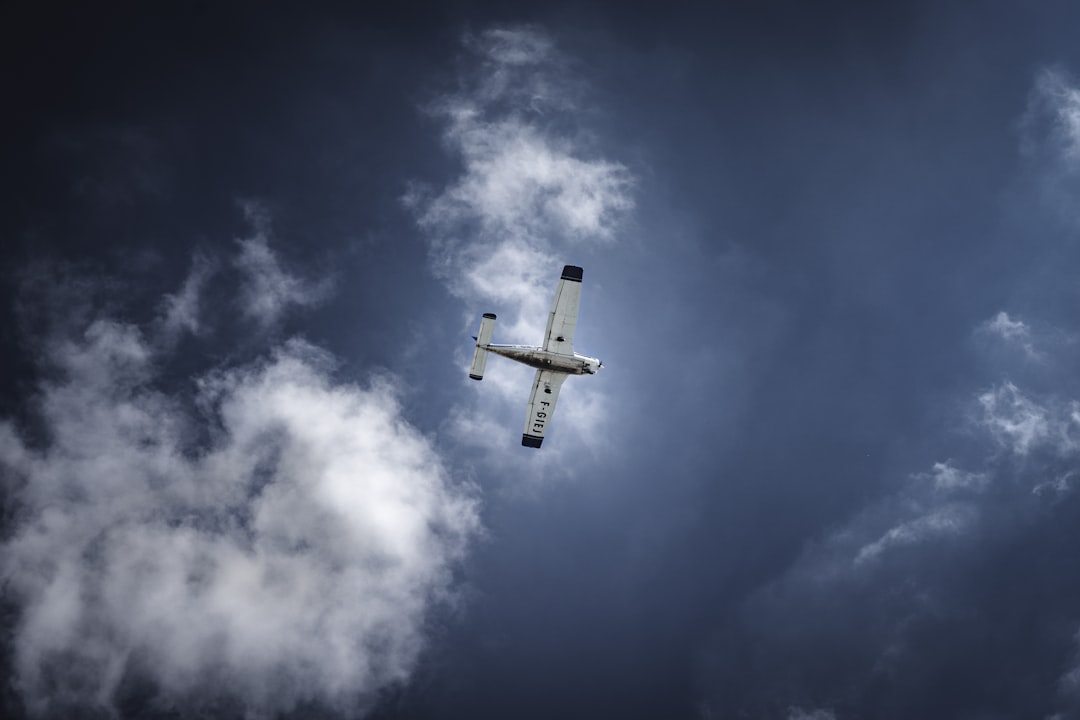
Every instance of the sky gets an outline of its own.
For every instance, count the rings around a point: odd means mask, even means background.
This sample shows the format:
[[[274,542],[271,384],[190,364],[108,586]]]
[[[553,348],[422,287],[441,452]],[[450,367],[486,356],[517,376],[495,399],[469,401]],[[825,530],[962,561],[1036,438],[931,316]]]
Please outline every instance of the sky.
[[[464,0],[394,9],[283,9],[245,3],[49,8],[18,4],[1,11],[4,92],[0,288],[0,657],[4,718],[643,718],[823,720],[862,718],[1080,719],[1080,223],[1080,9],[1069,3],[718,2],[707,8],[587,2],[514,7]],[[481,313],[496,312],[495,342],[539,343],[562,265],[585,268],[575,350],[605,361],[601,374],[568,379],[542,450],[519,445],[533,370],[493,356],[481,383],[466,378]]]

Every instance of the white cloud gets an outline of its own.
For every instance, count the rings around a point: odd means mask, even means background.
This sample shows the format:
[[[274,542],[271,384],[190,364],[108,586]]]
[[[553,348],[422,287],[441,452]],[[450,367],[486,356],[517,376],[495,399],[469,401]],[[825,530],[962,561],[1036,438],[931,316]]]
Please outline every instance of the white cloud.
[[[1012,340],[1025,341],[1029,339],[1030,335],[1028,326],[1022,321],[1018,320],[1013,320],[1006,312],[1001,311],[992,319],[986,322],[982,327],[987,331],[998,335],[1006,340]]]
[[[193,260],[191,271],[178,293],[165,295],[161,303],[160,322],[162,331],[167,339],[174,340],[184,331],[198,336],[203,330],[200,302],[205,285],[217,268],[203,255],[196,255]]]
[[[1076,473],[1070,472],[1065,472],[1057,475],[1051,479],[1035,484],[1032,490],[1033,495],[1044,495],[1061,496],[1070,493],[1077,477]]]
[[[917,544],[940,536],[957,534],[964,530],[974,519],[974,511],[970,506],[959,504],[950,504],[935,508],[916,518],[899,524],[889,530],[876,540],[860,548],[854,560],[856,565],[877,559],[886,551],[893,548]]]
[[[1047,409],[1024,396],[1012,382],[1005,382],[979,395],[977,399],[982,411],[979,423],[988,430],[1001,446],[1018,455],[1025,455],[1037,444],[1048,438],[1050,434],[1050,427]]]
[[[466,35],[465,43],[498,65],[508,66],[535,65],[550,61],[554,48],[552,40],[539,29],[525,26],[506,29],[496,28],[488,30],[478,36]]]
[[[1024,522],[1048,516],[1024,501],[1045,503],[1075,490],[1076,473],[1072,471],[1080,447],[1080,402],[1068,399],[1060,388],[1073,385],[1068,380],[1049,375],[1041,385],[1055,390],[1035,394],[1006,380],[971,396],[965,411],[974,432],[963,444],[968,453],[971,439],[981,451],[981,468],[972,472],[949,460],[934,463],[928,471],[912,474],[895,492],[871,502],[818,542],[809,542],[797,560],[754,598],[762,604],[770,602],[764,618],[803,616],[806,624],[830,629],[838,614],[843,618],[836,627],[848,628],[844,612],[866,619],[854,605],[835,606],[835,598],[847,595],[859,602],[872,602],[879,612],[865,628],[867,651],[878,655],[875,669],[892,665],[905,650],[912,620],[939,611],[941,602],[947,602],[948,578],[984,548],[978,537],[1017,531],[1015,526],[1003,530],[1002,523]],[[1030,338],[1029,325],[1002,312],[979,328],[1010,341]],[[1061,695],[1072,702],[1080,698],[1080,668],[1074,658],[1060,679]],[[1072,365],[1051,357],[1037,368],[1043,376]],[[1046,343],[1047,351],[1068,349],[1062,344]],[[792,708],[798,718],[809,713],[799,708]],[[1042,496],[1042,501],[1030,501],[1031,495]]]
[[[148,678],[164,700],[210,702],[219,697],[235,698],[252,713],[276,713],[309,701],[355,711],[375,690],[408,677],[424,644],[424,623],[433,604],[451,593],[451,572],[480,525],[472,492],[453,482],[429,440],[403,419],[392,380],[376,378],[363,387],[334,381],[332,357],[303,341],[293,340],[253,364],[222,369],[195,379],[193,398],[170,395],[156,389],[158,367],[168,359],[155,355],[140,328],[101,318],[80,336],[56,339],[46,359],[59,373],[39,388],[36,410],[47,439],[42,444],[25,441],[11,421],[0,422],[0,463],[6,488],[20,506],[0,560],[7,591],[22,610],[14,631],[15,681],[32,711],[63,712],[73,706],[108,705],[125,678]]]
[[[1060,68],[1050,67],[1038,72],[1021,125],[1021,150],[1033,166],[1043,202],[1067,225],[1075,225],[1077,220],[1076,205],[1077,184],[1080,179],[1080,92],[1070,76]]]
[[[506,28],[491,28],[478,34],[466,33],[463,37],[463,45],[472,52],[476,66],[463,85],[462,92],[442,99],[445,110],[457,101],[459,109],[467,112],[473,103],[483,106],[502,105],[504,112],[522,112],[537,116],[575,109],[575,105],[583,94],[583,84],[575,80],[568,67],[570,63],[559,53],[555,41],[540,27],[523,25]]]
[[[243,277],[240,290],[241,307],[244,314],[264,327],[272,326],[280,319],[290,306],[314,306],[325,300],[330,293],[331,283],[327,280],[316,282],[302,279],[283,268],[278,257],[269,247],[270,229],[270,219],[265,210],[255,202],[242,203],[246,218],[253,225],[254,233],[251,237],[236,240],[241,250],[233,263]]]
[[[517,93],[524,87],[545,86],[547,95],[569,103],[551,39],[534,29],[491,29],[468,42],[483,62],[458,93],[442,98],[432,106],[432,112],[447,123],[444,137],[449,148],[463,160],[463,174],[437,194],[416,187],[404,198],[430,242],[434,269],[456,295],[471,303],[498,303],[505,326],[516,327],[521,315],[535,316],[539,307],[542,324],[557,273],[575,247],[610,242],[619,223],[633,206],[631,174],[621,164],[588,156],[587,150],[576,136],[557,132],[538,120]]]
[[[820,709],[804,710],[802,707],[788,707],[787,720],[836,720],[837,717],[831,709]]]
[[[898,517],[891,528],[872,541],[862,545],[855,556],[855,566],[877,559],[888,550],[950,535],[959,535],[969,528],[978,515],[977,495],[989,486],[991,479],[987,474],[962,470],[947,461],[935,463],[929,472],[914,475],[913,480],[930,480],[935,494],[927,495],[923,483],[910,483],[889,506]],[[1066,406],[1051,399],[1042,405],[1026,397],[1012,382],[1004,382],[976,396],[975,405],[980,410],[975,422],[998,446],[1019,457],[1027,457],[1038,448],[1048,448],[1058,456],[1068,455],[1080,447],[1080,404],[1072,403]],[[1051,481],[1034,482],[1033,492],[1037,494],[1053,491],[1059,494],[1070,490],[1071,476],[1058,474]],[[957,494],[975,495],[971,502],[958,502],[954,499]]]
[[[1060,457],[1067,457],[1080,450],[1080,402],[1066,400],[1059,396],[1051,395],[1042,398],[1038,401],[1028,398],[1013,383],[1006,381],[979,395],[978,400],[982,412],[976,421],[979,426],[989,431],[1001,447],[1019,456],[1024,456],[1038,448],[1046,449]]]
[[[429,242],[432,268],[453,294],[469,305],[468,329],[473,331],[482,311],[495,311],[499,317],[495,338],[500,342],[540,343],[559,271],[564,264],[582,264],[585,251],[615,243],[616,232],[633,206],[633,178],[624,165],[596,156],[574,124],[578,88],[551,38],[535,27],[497,28],[465,37],[465,44],[474,54],[476,63],[457,91],[430,104],[430,112],[444,123],[445,146],[462,160],[462,174],[438,191],[415,184],[403,198]],[[500,402],[524,409],[528,386],[484,380],[486,389],[495,386]],[[569,429],[577,421],[560,400],[558,424]],[[473,417],[482,404],[457,413]],[[581,336],[580,351],[590,352],[586,336]],[[513,438],[517,423],[504,434]]]
[[[1035,335],[1030,326],[1022,320],[1011,317],[1006,311],[1000,311],[997,315],[983,323],[977,328],[978,332],[995,338],[1006,345],[1021,349],[1030,360],[1043,360],[1043,354],[1036,348]],[[1043,343],[1054,340],[1044,336],[1039,339]]]
[[[970,489],[979,490],[985,487],[988,482],[988,477],[984,474],[965,471],[954,467],[949,461],[935,463],[929,473],[924,476],[932,480],[935,488],[940,491],[950,491]]]
[[[515,238],[527,238],[539,244],[549,231],[568,241],[608,240],[612,235],[612,225],[620,213],[632,207],[629,175],[622,165],[602,160],[587,160],[574,156],[576,150],[568,140],[552,137],[540,128],[517,116],[486,120],[479,113],[458,109],[445,113],[450,123],[446,136],[448,141],[461,155],[465,164],[464,176],[431,201],[419,219],[425,228],[455,225],[476,221],[485,234],[508,233]]]
[[[1033,114],[1047,113],[1051,119],[1050,138],[1059,149],[1062,159],[1071,165],[1080,161],[1080,90],[1072,86],[1065,74],[1056,68],[1046,68],[1037,77],[1031,105],[1028,111],[1029,121]]]

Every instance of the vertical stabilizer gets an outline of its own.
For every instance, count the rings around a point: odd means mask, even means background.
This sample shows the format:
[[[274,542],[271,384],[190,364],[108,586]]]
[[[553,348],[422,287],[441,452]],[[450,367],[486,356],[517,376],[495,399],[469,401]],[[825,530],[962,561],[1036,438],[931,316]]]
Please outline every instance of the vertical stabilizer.
[[[482,318],[481,325],[478,333],[476,347],[473,360],[470,369],[469,378],[476,380],[482,380],[486,363],[488,352],[486,348],[490,344],[496,318],[496,315],[492,313],[485,313]]]

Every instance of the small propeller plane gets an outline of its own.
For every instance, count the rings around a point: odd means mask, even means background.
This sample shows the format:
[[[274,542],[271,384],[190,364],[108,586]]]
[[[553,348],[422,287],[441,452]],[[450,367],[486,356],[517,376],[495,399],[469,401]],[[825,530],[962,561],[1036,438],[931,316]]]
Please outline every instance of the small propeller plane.
[[[600,360],[575,353],[573,347],[573,337],[577,322],[583,273],[582,267],[567,265],[563,269],[549,317],[543,346],[494,344],[490,342],[496,318],[494,313],[485,313],[482,317],[469,377],[475,380],[482,380],[489,352],[509,358],[537,369],[529,402],[522,442],[525,447],[540,448],[552,418],[561,386],[569,375],[596,374],[603,365]]]

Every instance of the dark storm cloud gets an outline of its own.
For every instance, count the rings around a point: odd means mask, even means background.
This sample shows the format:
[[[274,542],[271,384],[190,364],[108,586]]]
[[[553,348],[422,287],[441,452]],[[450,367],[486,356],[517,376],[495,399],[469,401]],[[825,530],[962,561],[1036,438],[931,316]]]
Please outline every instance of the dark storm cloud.
[[[179,332],[202,327],[198,297],[210,274],[207,263],[198,260],[180,292],[165,299],[158,323],[166,342],[154,343],[158,331],[90,312],[89,321],[60,323],[66,329],[44,339],[40,364],[45,373],[31,408],[42,438],[34,443],[11,421],[0,423],[0,459],[6,491],[18,507],[3,544],[3,574],[8,596],[20,609],[13,633],[15,682],[30,711],[60,715],[82,709],[109,711],[134,688],[149,684],[155,706],[197,708],[225,699],[255,714],[283,712],[305,702],[355,713],[383,686],[408,679],[422,647],[428,609],[451,595],[450,574],[478,527],[477,503],[467,489],[453,482],[431,443],[403,418],[396,377],[376,374],[360,385],[337,381],[333,356],[299,338],[279,344],[249,362],[202,370],[179,391],[161,390]],[[244,303],[257,302],[258,318],[271,323],[284,305],[310,299],[309,287],[282,265],[261,234],[242,242],[237,263]]]
[[[950,419],[943,457],[926,470],[912,472],[892,490],[804,547],[799,557],[780,576],[749,595],[743,604],[739,629],[724,635],[743,655],[751,669],[747,706],[770,716],[778,713],[778,702],[827,704],[836,717],[1022,716],[1073,717],[1077,707],[1074,637],[1080,618],[1080,593],[1068,567],[1074,536],[1076,466],[1080,463],[1080,391],[1075,378],[1077,326],[1057,327],[1044,319],[1002,310],[971,328],[970,343],[982,376],[992,378],[960,402],[943,409]],[[1076,93],[1055,70],[1039,73],[1026,119],[1025,149],[1039,159],[1034,170],[1056,189],[1077,167],[1073,149]],[[1045,296],[1025,299],[1032,314],[1073,278],[1064,267],[1051,274],[1037,265]],[[1044,136],[1032,136],[1032,118],[1042,114],[1049,119]],[[1073,243],[1066,233],[1056,233],[1057,243]],[[1024,287],[1022,273],[1012,280]]]
[[[73,174],[71,191],[86,202],[103,210],[119,206],[133,206],[148,196],[159,196],[168,190],[168,178],[161,172],[160,148],[152,137],[137,128],[102,128],[84,137],[72,134],[61,135],[54,141],[59,148],[86,168]]]

